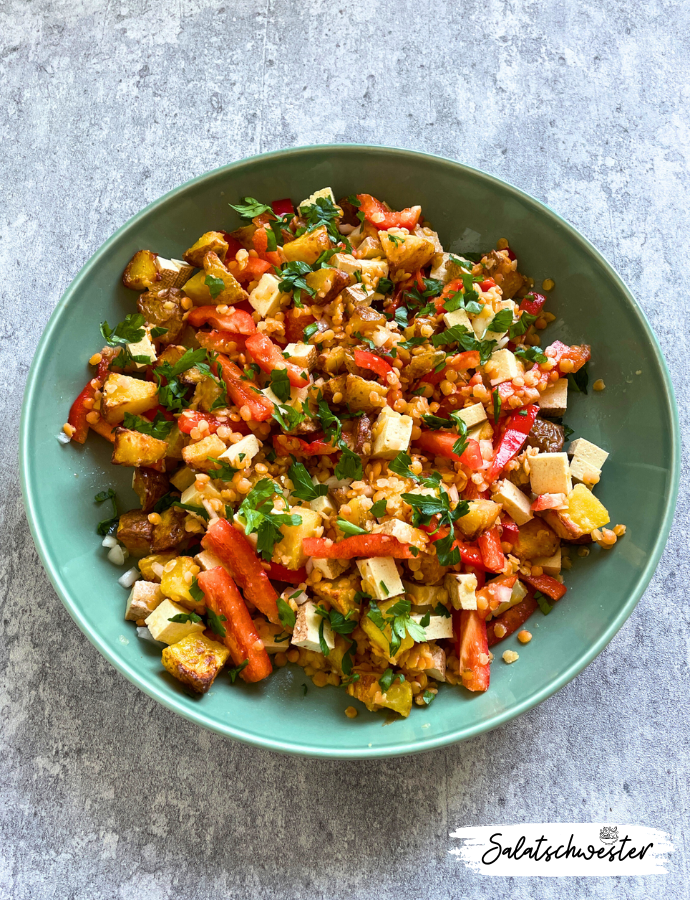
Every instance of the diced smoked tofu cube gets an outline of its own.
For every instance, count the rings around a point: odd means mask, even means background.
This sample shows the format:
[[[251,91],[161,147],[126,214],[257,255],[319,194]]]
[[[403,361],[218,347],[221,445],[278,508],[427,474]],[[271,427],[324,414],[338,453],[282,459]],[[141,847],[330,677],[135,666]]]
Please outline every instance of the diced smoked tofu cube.
[[[490,376],[491,385],[494,386],[510,380],[523,374],[523,368],[513,353],[507,349],[502,349],[493,352],[485,367],[486,371]]]
[[[263,318],[273,315],[280,307],[280,303],[281,293],[278,286],[280,282],[274,275],[266,272],[261,277],[257,286],[253,289],[249,295],[249,301],[252,306],[259,314]]]
[[[335,646],[334,636],[329,622],[316,612],[316,606],[312,601],[308,601],[299,607],[292,637],[292,644],[297,647],[319,653],[321,652],[319,633],[322,622],[323,624],[323,638],[329,650],[333,650]]]
[[[349,566],[349,560],[341,560],[329,558],[312,558],[312,562],[313,568],[320,572],[325,579],[333,580],[343,573]]]
[[[118,424],[123,421],[125,413],[139,415],[157,406],[158,400],[157,387],[155,383],[148,382],[125,375],[110,372],[104,386],[101,411],[104,419],[111,425]]]
[[[398,519],[390,519],[382,523],[375,525],[372,532],[391,535],[401,542],[411,544],[421,550],[425,550],[428,540],[426,534],[422,531],[403,521]]]
[[[456,575],[458,574],[447,574],[444,581],[452,605],[454,609],[477,610],[477,604],[476,597],[477,581],[476,576],[472,574]]]
[[[161,279],[156,285],[156,291],[172,288],[181,288],[191,276],[194,269],[192,265],[180,260],[170,259],[165,259],[161,257],[157,257],[155,262]]]
[[[311,371],[317,363],[318,351],[314,345],[303,343],[289,343],[286,347],[284,352],[287,356],[290,362],[303,367],[306,370]]]
[[[277,625],[268,622],[262,618],[258,618],[253,620],[255,628],[262,642],[267,653],[272,654],[279,652],[283,652],[288,650],[290,641],[290,634],[286,632],[282,625]]]
[[[182,606],[166,598],[146,619],[146,625],[154,639],[169,644],[177,643],[189,635],[201,633],[205,630],[205,624],[188,621],[184,622],[168,621],[176,615],[189,615],[189,611]]]
[[[194,472],[186,466],[183,466],[169,478],[171,483],[178,491],[182,492],[194,483],[196,477]]]
[[[428,606],[434,607],[440,603],[446,606],[449,601],[449,597],[447,588],[441,585],[430,586],[409,582],[403,582],[406,595],[413,605]]]
[[[428,626],[424,626],[426,636],[426,640],[431,640],[448,639],[453,637],[452,617],[438,616],[431,615]],[[414,614],[409,617],[419,624],[424,617],[422,614]]]
[[[322,198],[331,201],[335,206],[335,197],[331,188],[327,187],[316,191],[300,203],[298,209],[301,211],[307,207],[315,205],[317,199]]]
[[[199,694],[207,693],[229,656],[229,651],[224,645],[201,634],[191,634],[180,641],[164,649],[162,653],[162,662],[167,671],[180,681],[186,684]]]
[[[472,266],[471,261],[467,269],[452,260],[461,260],[468,262],[460,255],[444,252],[435,254],[432,260],[432,266],[429,278],[439,280],[444,284],[459,276],[461,272],[469,272]]]
[[[155,348],[150,338],[149,333],[145,333],[142,339],[135,343],[128,343],[126,346],[132,357],[147,357],[145,362],[134,361],[132,365],[135,371],[143,371],[149,365],[155,363],[157,358]]]
[[[441,682],[445,682],[446,668],[446,654],[444,650],[436,645],[430,644],[429,649],[431,656],[431,666],[425,669],[425,673],[428,677]]]
[[[582,438],[578,438],[569,445],[568,454],[572,456],[570,467],[572,477],[579,481],[592,485],[599,482],[601,474],[601,470],[609,454],[594,444]]]
[[[314,511],[325,517],[332,516],[337,512],[333,500],[329,493],[318,497],[309,502],[310,508]],[[315,483],[321,483],[316,480]]]
[[[468,429],[473,427],[487,420],[487,417],[485,409],[482,403],[476,403],[472,405],[459,410],[458,413],[459,417],[464,421]]]
[[[508,480],[506,479],[498,483],[499,490],[492,494],[492,497],[495,502],[501,503],[506,513],[511,516],[517,525],[522,525],[534,517],[531,511],[531,500],[518,488]]]
[[[568,495],[572,489],[572,484],[567,453],[542,453],[529,458],[531,491],[535,494],[560,493]]]
[[[347,287],[342,291],[342,298],[350,315],[358,308],[365,307],[370,307],[373,300],[377,296],[375,291],[368,289],[362,284],[358,283]]]
[[[567,409],[567,403],[568,383],[567,378],[561,378],[552,384],[542,393],[537,401],[543,416],[550,417],[558,417],[564,415]]]
[[[194,557],[195,563],[199,566],[202,571],[208,571],[219,566],[224,567],[224,565],[218,557],[210,551],[206,550],[203,550]]]
[[[457,325],[465,326],[469,331],[472,331],[472,324],[469,317],[464,309],[458,309],[451,312],[444,313],[443,320],[447,328],[451,328]]]
[[[260,451],[260,445],[258,440],[254,434],[244,436],[238,443],[232,445],[217,458],[226,462],[237,469],[248,466],[251,461]]]
[[[213,434],[195,443],[189,445],[183,448],[182,453],[186,465],[192,468],[202,470],[207,470],[213,467],[213,461],[219,458],[226,449],[226,445],[217,435]]]
[[[386,405],[381,411],[372,429],[374,440],[372,457],[380,459],[393,459],[400,451],[407,451],[411,439],[413,424],[412,418],[406,415],[402,415]]]
[[[370,594],[377,601],[385,600],[404,593],[404,588],[394,559],[389,557],[381,557],[361,560],[357,560],[357,566],[361,575],[365,592]]]
[[[561,547],[559,546],[555,553],[549,557],[538,557],[531,560],[531,565],[542,567],[544,574],[554,576],[560,573],[562,566],[562,562]]]
[[[147,618],[163,601],[163,596],[160,589],[160,585],[152,582],[144,581],[135,582],[127,600],[125,616],[125,620],[134,621]]]

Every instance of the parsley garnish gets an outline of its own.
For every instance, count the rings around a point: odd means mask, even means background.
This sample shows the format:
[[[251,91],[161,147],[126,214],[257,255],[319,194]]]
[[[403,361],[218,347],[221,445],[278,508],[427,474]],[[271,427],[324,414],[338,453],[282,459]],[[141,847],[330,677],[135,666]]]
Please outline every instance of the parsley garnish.
[[[345,240],[343,236],[339,233],[336,222],[341,216],[342,212],[329,198],[322,197],[318,197],[313,204],[300,207],[300,211],[307,223],[307,233],[311,232],[323,225],[325,225],[328,234],[335,243],[339,243]]]
[[[587,394],[587,388],[589,379],[588,372],[588,362],[577,372],[568,374],[568,386],[577,392]]]
[[[399,681],[401,684],[405,679],[402,673],[395,674],[391,668],[387,668],[379,679],[379,683],[382,693],[386,693],[395,681]]]
[[[314,611],[326,620],[328,620],[333,631],[340,634],[349,634],[358,626],[358,620],[355,616],[355,611],[351,610],[345,615],[334,609],[327,611],[323,606],[317,606]]]
[[[147,355],[132,355],[127,345],[139,343],[144,337],[146,332],[144,327],[145,317],[140,313],[129,314],[112,330],[105,320],[100,326],[101,334],[109,346],[121,348],[117,360],[117,364],[124,367],[131,362],[143,364],[150,364],[152,359]]]
[[[182,624],[189,623],[193,623],[197,624],[202,622],[201,616],[193,612],[189,612],[187,613],[179,613],[168,619],[168,621]]]
[[[275,395],[282,401],[285,402],[289,400],[291,392],[291,388],[287,370],[286,368],[273,369],[270,373],[270,386]]]
[[[509,338],[512,340],[526,333],[530,326],[535,322],[538,317],[537,315],[533,315],[523,311],[518,320],[518,321],[511,325],[509,329]]]
[[[164,440],[169,435],[175,424],[174,421],[168,421],[159,411],[151,421],[130,413],[125,413],[123,424],[124,428],[139,432],[157,439]]]
[[[160,337],[168,332],[167,328],[159,326],[155,326],[151,331],[151,338],[155,339]]]
[[[378,518],[386,514],[387,506],[387,502],[385,498],[384,498],[374,503],[370,509],[372,516]]]
[[[337,525],[343,533],[349,536],[368,534],[366,530],[342,518],[337,518]]]
[[[305,466],[299,462],[293,462],[288,471],[288,478],[292,481],[293,485],[292,493],[301,500],[310,501],[317,499],[318,497],[327,495],[328,491],[327,485],[323,484],[314,484]]]
[[[424,702],[426,706],[430,705],[433,700],[435,699],[436,695],[435,693],[429,690],[425,690],[421,695]]]
[[[245,535],[257,532],[257,552],[266,560],[271,560],[275,543],[282,540],[283,536],[280,530],[281,526],[294,526],[302,524],[302,517],[296,514],[278,513],[273,512],[274,503],[273,498],[278,491],[277,486],[271,478],[264,478],[259,481],[246,496],[238,510],[238,514],[245,523]]]
[[[230,677],[232,683],[234,684],[237,677],[243,669],[247,667],[249,663],[249,659],[245,659],[242,663],[235,667],[228,669],[228,673]]]
[[[517,347],[514,352],[515,356],[530,362],[543,363],[547,362],[548,358],[545,354],[540,351],[538,347],[530,346],[532,347]]]
[[[493,392],[493,411],[494,423],[497,425],[500,414],[502,403],[498,388]]]
[[[244,197],[242,203],[236,205],[228,204],[232,208],[239,214],[241,218],[248,219],[252,219],[266,212],[272,213],[272,207],[262,203],[254,198],[250,197]]]
[[[387,625],[391,626],[390,651],[390,657],[395,656],[403,640],[407,634],[416,642],[426,641],[426,630],[410,617],[411,604],[409,600],[401,599],[395,602],[384,614],[374,601],[370,601],[369,607],[366,614],[383,633]]]
[[[456,325],[438,334],[431,335],[431,343],[436,347],[457,342],[465,351],[474,350],[480,351],[480,364],[484,365],[488,360],[494,350],[496,345],[496,341],[490,340],[479,341],[473,333],[471,333],[467,327],[462,325]]]
[[[540,592],[536,591],[533,598],[537,601],[541,611],[544,615],[548,615],[553,609],[553,605],[549,603],[546,597]]]
[[[119,516],[115,491],[111,488],[96,494],[94,500],[98,505],[108,500],[112,501],[112,517],[99,522],[97,526],[97,534],[104,536],[114,534],[117,530],[119,522]]]
[[[303,291],[311,297],[315,297],[316,291],[307,284],[304,276],[312,272],[312,267],[307,263],[302,261],[296,260],[283,265],[280,271],[281,280],[279,284],[279,290],[285,293],[293,291],[293,298],[296,306],[301,307],[301,292]]]
[[[339,479],[345,479],[360,480],[363,476],[362,462],[360,457],[346,446],[341,444],[342,452],[334,471],[335,477]]]
[[[284,628],[290,631],[293,631],[296,621],[296,617],[295,613],[287,602],[282,597],[278,597],[276,602],[278,607],[278,612],[280,621]]]
[[[317,332],[319,327],[317,322],[314,322],[307,325],[304,329],[303,334],[305,341],[309,342],[312,336]]]
[[[239,470],[230,465],[226,460],[216,459],[212,457],[207,457],[207,460],[216,463],[212,470],[212,478],[230,482]]]
[[[216,299],[225,289],[225,284],[222,279],[208,274],[205,278],[204,283],[209,289],[212,299]]]
[[[216,614],[212,609],[207,608],[207,614],[208,624],[210,628],[218,637],[226,637],[226,630],[222,624],[222,622],[228,621],[225,616]]]
[[[451,617],[451,614],[447,607],[441,603],[438,603],[434,610],[434,615],[449,618]]]
[[[506,308],[501,310],[492,320],[487,327],[486,332],[502,334],[508,330],[512,322],[513,317],[513,313],[511,309]]]

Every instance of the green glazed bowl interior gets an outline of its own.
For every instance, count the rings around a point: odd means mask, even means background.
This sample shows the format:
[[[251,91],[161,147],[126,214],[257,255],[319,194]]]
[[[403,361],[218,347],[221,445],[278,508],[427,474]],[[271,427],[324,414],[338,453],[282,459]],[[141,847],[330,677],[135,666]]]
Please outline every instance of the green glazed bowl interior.
[[[535,706],[571,680],[603,649],[633,610],[659,561],[671,523],[679,479],[679,439],[676,407],[667,370],[654,335],[627,288],[599,252],[557,214],[524,193],[488,175],[451,161],[409,151],[375,147],[338,145],[310,147],[262,155],[218,169],[177,188],[139,213],[110,238],[82,269],[57,306],[42,337],[30,371],[24,401],[20,450],[25,504],[34,540],[53,585],[74,620],[99,651],[132,682],[170,709],[215,732],[265,748],[326,758],[385,757],[435,748],[484,732]],[[221,674],[208,696],[194,699],[162,669],[158,648],[137,638],[134,627],[123,620],[127,592],[115,581],[122,571],[108,562],[94,527],[106,514],[92,502],[95,493],[112,485],[127,508],[139,505],[131,489],[131,470],[110,466],[110,445],[93,433],[84,447],[56,440],[71,403],[90,376],[87,358],[102,345],[98,324],[106,318],[112,325],[136,309],[136,294],[121,286],[122,271],[136,249],[149,248],[167,257],[179,257],[203,231],[235,228],[239,220],[227,204],[247,195],[267,201],[288,196],[296,201],[329,184],[337,197],[365,190],[399,208],[420,203],[446,248],[457,252],[491,248],[503,236],[519,257],[520,270],[534,278],[537,287],[545,277],[557,282],[547,307],[557,316],[545,334],[545,342],[588,343],[593,347],[589,379],[603,378],[606,391],[570,396],[566,421],[574,431],[610,451],[596,494],[609,509],[612,522],[627,524],[627,534],[610,553],[595,549],[566,573],[568,593],[547,618],[537,611],[528,624],[535,639],[523,648],[512,635],[499,650],[520,648],[520,661],[508,667],[496,656],[488,692],[475,696],[458,687],[443,686],[430,708],[414,708],[408,719],[389,722],[384,713],[345,718],[344,709],[353,702],[342,688],[315,688],[299,667],[286,666],[261,685],[232,684]]]

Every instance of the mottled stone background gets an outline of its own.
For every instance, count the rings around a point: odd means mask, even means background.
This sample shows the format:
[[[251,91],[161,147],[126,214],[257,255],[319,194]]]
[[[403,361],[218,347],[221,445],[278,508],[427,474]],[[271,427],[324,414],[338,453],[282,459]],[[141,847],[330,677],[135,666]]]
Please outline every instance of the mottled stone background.
[[[582,898],[689,897],[685,843],[688,820],[688,576],[688,494],[683,488],[672,538],[648,592],[612,644],[581,676],[545,704],[491,734],[438,752],[391,762],[318,762],[284,757],[225,742],[158,707],[114,671],[83,638],[58,601],[37,559],[20,499],[16,453],[21,394],[32,354],[50,313],[75,273],[106,238],[141,207],[193,175],[259,151],[319,142],[369,142],[417,148],[462,160],[521,186],[563,214],[609,257],[633,289],[659,335],[687,424],[688,354],[687,248],[690,239],[688,5],[584,0],[417,2],[410,0],[162,0],[0,0],[0,248],[2,423],[2,677],[0,897],[5,898],[339,898]],[[448,855],[448,831],[460,825],[549,820],[638,822],[669,831],[677,849],[666,878],[497,881],[472,876]]]

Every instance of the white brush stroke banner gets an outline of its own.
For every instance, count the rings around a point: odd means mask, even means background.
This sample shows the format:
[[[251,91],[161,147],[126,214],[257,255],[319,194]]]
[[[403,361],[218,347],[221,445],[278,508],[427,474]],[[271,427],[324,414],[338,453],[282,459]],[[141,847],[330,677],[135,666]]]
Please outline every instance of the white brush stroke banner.
[[[462,846],[451,849],[450,853],[464,862],[467,867],[482,875],[497,876],[561,877],[576,876],[641,876],[667,873],[665,856],[674,850],[667,833],[643,826],[605,823],[524,823],[511,825],[496,825],[460,828],[450,834],[451,839],[462,841]]]

